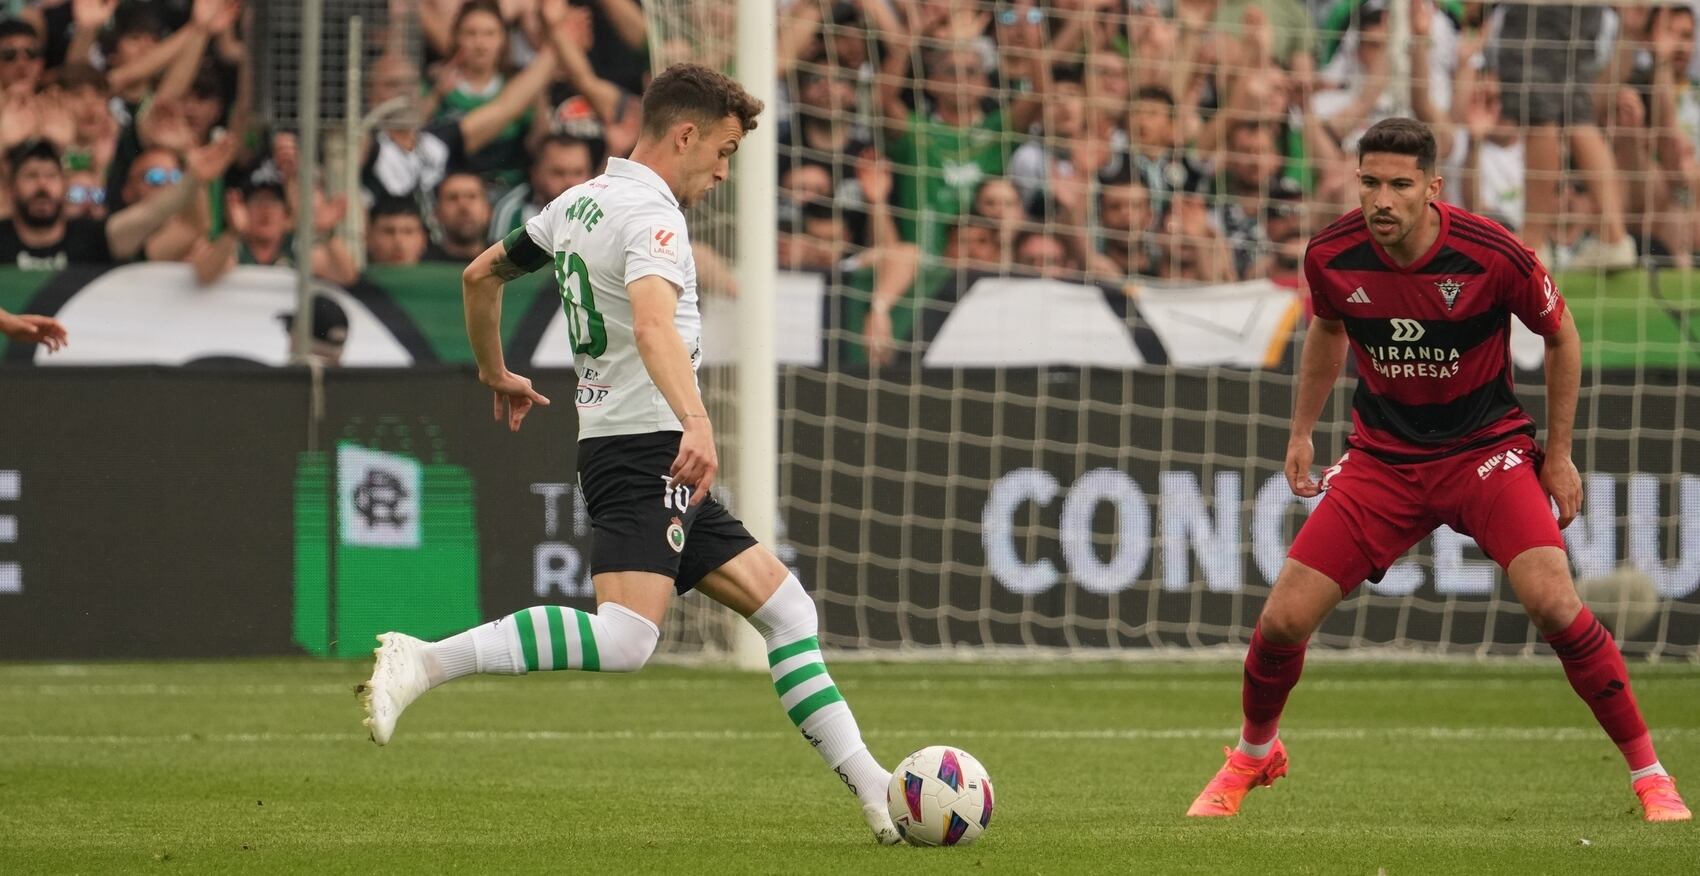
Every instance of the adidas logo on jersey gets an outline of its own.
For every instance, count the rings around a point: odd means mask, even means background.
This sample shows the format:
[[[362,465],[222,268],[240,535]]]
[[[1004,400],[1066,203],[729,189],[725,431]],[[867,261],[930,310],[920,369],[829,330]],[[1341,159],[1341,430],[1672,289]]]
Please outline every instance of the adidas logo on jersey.
[[[1368,304],[1372,301],[1363,288],[1360,286],[1356,288],[1353,294],[1348,297],[1347,301],[1351,303],[1364,304]]]

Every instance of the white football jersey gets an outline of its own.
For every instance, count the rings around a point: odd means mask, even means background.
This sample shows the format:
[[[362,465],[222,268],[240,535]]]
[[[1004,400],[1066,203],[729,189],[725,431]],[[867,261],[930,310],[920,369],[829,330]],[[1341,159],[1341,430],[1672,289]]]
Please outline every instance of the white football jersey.
[[[560,288],[578,376],[577,404],[580,438],[682,431],[681,423],[649,376],[635,344],[632,309],[626,285],[647,276],[658,276],[672,283],[679,293],[674,323],[690,355],[694,371],[700,364],[701,317],[698,307],[696,270],[683,214],[667,185],[650,167],[625,159],[609,158],[607,172],[565,192],[524,225],[532,241],[551,254]]]

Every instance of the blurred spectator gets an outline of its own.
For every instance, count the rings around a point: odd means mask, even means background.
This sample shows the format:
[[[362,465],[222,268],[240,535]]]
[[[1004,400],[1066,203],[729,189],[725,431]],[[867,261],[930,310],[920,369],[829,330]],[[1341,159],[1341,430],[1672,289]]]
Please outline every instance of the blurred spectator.
[[[1295,198],[1299,193],[1296,183],[1280,174],[1285,158],[1275,149],[1272,126],[1252,121],[1241,121],[1229,124],[1220,178],[1223,188],[1215,202],[1214,225],[1220,229],[1232,252],[1234,272],[1240,279],[1253,276],[1252,267],[1269,240],[1263,222],[1267,198],[1272,192]]]
[[[781,163],[791,165],[793,174],[798,174],[800,164],[819,168],[826,184],[825,197],[859,208],[866,200],[855,177],[855,164],[873,149],[870,133],[856,124],[857,102],[855,70],[822,62],[810,66],[796,75],[798,85],[789,118],[782,120],[778,134]],[[866,228],[854,228],[857,238],[866,240]]]
[[[1043,123],[1029,139],[1014,151],[1009,161],[1008,178],[1013,182],[1029,212],[1036,215],[1043,213],[1043,192],[1049,189],[1054,176],[1068,178],[1096,172],[1109,155],[1107,143],[1100,149],[1087,138],[1085,89],[1079,68],[1064,67],[1053,70],[1051,87],[1042,115]],[[1078,162],[1076,153],[1084,146],[1092,153],[1086,162]],[[1079,168],[1080,163],[1091,165]]]
[[[1196,172],[1180,150],[1176,124],[1177,110],[1174,95],[1164,86],[1148,85],[1138,89],[1133,101],[1129,153],[1123,161],[1145,186],[1151,198],[1152,209],[1159,214],[1167,213],[1171,192],[1182,185],[1188,175]]]
[[[1029,229],[1021,232],[1015,240],[1014,257],[1016,266],[1027,270],[1039,277],[1047,279],[1079,279],[1082,264],[1070,253],[1066,244],[1055,234],[1041,230]]]
[[[84,219],[99,221],[107,218],[106,196],[103,179],[91,170],[66,170],[66,186],[63,215],[69,221]]]
[[[1298,282],[1303,256],[1308,244],[1307,225],[1305,221],[1306,209],[1302,201],[1302,195],[1296,188],[1288,187],[1272,194],[1266,205],[1263,222],[1264,233],[1257,262],[1245,273],[1242,279],[1269,278]]]
[[[873,272],[873,281],[869,312],[864,324],[864,339],[870,362],[888,364],[896,353],[890,312],[912,289],[920,263],[919,251],[914,245],[898,241],[885,242],[871,247],[861,247],[854,242],[842,213],[823,203],[810,203],[801,207],[797,219],[787,222],[780,236],[779,263],[783,269],[816,271],[828,274],[828,283],[837,288],[847,282],[846,275],[865,268]]]
[[[370,211],[366,233],[367,257],[369,265],[407,266],[419,264],[430,241],[424,221],[416,203],[408,198],[382,198]]]
[[[470,156],[484,149],[519,121],[548,83],[555,69],[552,56],[543,55],[510,82],[492,99],[457,117],[438,119],[422,126],[419,120],[429,109],[419,95],[420,79],[417,69],[403,57],[386,54],[375,61],[370,72],[368,101],[373,109],[390,105],[383,127],[373,132],[364,145],[361,180],[365,195],[371,201],[385,196],[410,198],[427,205],[433,191],[451,169],[474,166]]]
[[[908,62],[907,47],[913,43],[903,35],[888,35],[900,51],[891,51],[881,80],[880,99],[889,146],[888,156],[897,173],[895,193],[899,226],[906,240],[919,244],[925,253],[940,254],[944,249],[946,228],[966,211],[975,188],[983,177],[1004,175],[1008,152],[1007,133],[1026,130],[1039,114],[1036,96],[1044,93],[1044,83],[1036,85],[1035,97],[1026,97],[1007,111],[1000,105],[987,106],[992,95],[985,57],[964,42],[977,39],[985,21],[957,18],[948,35],[956,40],[955,46],[923,52],[923,103],[911,110],[898,86]]]
[[[1329,40],[1322,46],[1324,63],[1317,75],[1332,83],[1348,83],[1368,73],[1357,50],[1359,42],[1366,28],[1377,32],[1377,39],[1384,36],[1383,28],[1387,13],[1387,0],[1342,0],[1331,5],[1322,22],[1322,31],[1339,38]],[[1454,15],[1462,5],[1454,2],[1433,3],[1411,2],[1411,28],[1413,36],[1426,37],[1420,57],[1426,62],[1428,86],[1435,106],[1443,113],[1449,111],[1453,103],[1452,92],[1455,70],[1462,59],[1460,51],[1460,22]]]
[[[947,240],[946,258],[960,269],[994,271],[1007,268],[1007,261],[1003,255],[1005,251],[1000,239],[1000,231],[992,221],[975,216],[964,218],[951,228]]]
[[[999,259],[1007,262],[1017,234],[1029,222],[1029,215],[1014,184],[1004,177],[989,177],[982,180],[975,190],[970,206],[971,215],[989,220],[998,232],[997,245],[1006,254]]]
[[[1449,165],[1457,170],[1457,185],[1448,188],[1451,199],[1472,211],[1491,218],[1510,229],[1520,229],[1524,222],[1524,144],[1517,128],[1503,118],[1497,77],[1484,73],[1469,86],[1465,77],[1460,77],[1459,98],[1462,104],[1458,134],[1453,137],[1455,156],[1449,156]]]
[[[539,213],[550,202],[569,189],[589,180],[600,172],[605,160],[599,152],[600,144],[563,134],[555,134],[543,139],[529,168],[529,181],[510,190],[495,204],[488,239],[498,241]]]
[[[29,23],[17,18],[0,19],[0,87],[9,92],[33,92],[39,83],[44,70],[41,35]]]
[[[295,264],[295,238],[290,196],[284,186],[273,181],[251,180],[241,190],[227,193],[225,208],[226,231],[213,241],[198,241],[189,259],[201,284],[210,284],[238,265],[291,267]],[[353,260],[342,241],[333,236],[347,206],[345,198],[326,199],[315,196],[313,220],[315,240],[312,269],[314,276],[345,286],[352,284],[356,276]]]
[[[1604,78],[1607,86],[1597,100],[1596,109],[1608,122],[1608,131],[1624,193],[1630,233],[1641,255],[1663,265],[1689,265],[1693,242],[1691,181],[1696,166],[1691,143],[1682,135],[1680,82],[1686,82],[1695,46],[1694,9],[1678,5],[1654,9],[1626,8],[1620,13],[1624,31],[1619,36],[1617,53]],[[1565,184],[1560,197],[1568,202],[1573,187]],[[1567,249],[1560,239],[1558,249]]]
[[[54,83],[74,126],[71,139],[66,148],[66,159],[95,173],[104,174],[116,151],[120,128],[109,107],[111,95],[105,74],[86,64],[70,63],[58,69],[53,77]]]
[[[1560,213],[1556,224],[1558,236],[1555,243],[1559,265],[1564,265],[1572,254],[1592,239],[1591,230],[1598,212],[1597,201],[1579,180],[1570,180],[1563,187],[1560,194]]]
[[[779,239],[779,264],[783,269],[794,270],[837,271],[848,254],[848,235],[843,226],[843,219],[828,205],[811,203],[799,208],[794,219],[786,222]]]
[[[589,59],[593,68],[602,76],[618,87],[630,93],[640,93],[646,83],[649,70],[646,22],[641,5],[637,0],[589,0],[588,5],[592,13],[592,32]],[[710,4],[730,13],[732,4]]]
[[[1392,78],[1386,0],[1370,0],[1355,9],[1356,17],[1329,65],[1317,73],[1318,85],[1307,108],[1319,118],[1334,142],[1345,144],[1347,150],[1354,153],[1357,140],[1370,125],[1393,114],[1396,98],[1390,88]]]
[[[139,257],[147,261],[178,261],[186,258],[197,241],[205,237],[210,229],[205,193],[200,193],[182,209],[171,215],[160,229],[147,238]],[[174,151],[155,148],[144,151],[130,166],[123,194],[123,203],[137,204],[180,183],[184,176],[182,163]]]
[[[1267,19],[1270,23],[1268,52],[1273,61],[1284,67],[1291,67],[1296,58],[1311,59],[1317,49],[1315,28],[1312,15],[1301,0],[1223,0],[1217,6],[1214,18],[1215,30],[1228,40],[1237,41],[1249,36],[1244,28],[1247,10],[1256,9],[1259,16]],[[1345,0],[1346,4],[1364,4],[1366,0]],[[1367,0],[1369,4],[1382,0]],[[1178,0],[1183,4],[1189,0]]]
[[[319,363],[331,367],[340,366],[349,331],[349,321],[346,311],[329,296],[318,294],[313,296],[308,355]],[[284,313],[278,317],[285,332],[293,342],[292,335],[296,313]]]
[[[195,0],[189,20],[175,31],[169,29],[160,9],[154,4],[133,2],[117,4],[86,0],[75,0],[78,6],[76,29],[69,56],[72,61],[88,59],[96,40],[100,38],[112,100],[112,113],[120,124],[129,125],[150,96],[170,101],[185,96],[200,72],[210,42],[221,62],[232,64],[246,55],[235,35],[241,4],[224,0]]]
[[[456,121],[499,98],[512,71],[509,65],[508,32],[497,0],[466,0],[453,20],[453,50],[437,74],[435,117],[437,121]],[[484,146],[466,149],[466,166],[503,189],[523,181],[526,162],[528,133],[540,117],[531,104],[553,71],[553,61],[549,53],[542,54],[527,69],[541,63],[544,82],[526,90],[521,114],[496,132]],[[546,134],[546,128],[538,128],[537,135]]]
[[[440,238],[425,251],[424,260],[469,263],[487,248],[489,242],[486,236],[490,226],[491,208],[483,180],[471,172],[452,172],[439,184],[435,195],[437,224]]]
[[[1106,184],[1100,189],[1099,221],[1102,227],[1102,252],[1115,272],[1107,278],[1123,278],[1133,275],[1155,276],[1158,272],[1159,253],[1151,231],[1153,214],[1149,191],[1138,177],[1129,176]]]
[[[1634,243],[1627,234],[1621,185],[1611,148],[1596,122],[1587,89],[1601,70],[1598,35],[1603,31],[1604,6],[1504,4],[1498,8],[1499,23],[1497,43],[1490,53],[1502,87],[1502,104],[1506,118],[1525,130],[1525,178],[1528,186],[1522,239],[1550,264],[1560,179],[1562,140],[1568,139],[1573,162],[1580,168],[1600,205],[1598,240],[1581,248],[1572,258],[1571,267],[1612,269],[1633,266],[1636,255]]]
[[[607,156],[626,158],[637,141],[641,121],[641,104],[635,91],[600,76],[586,52],[593,38],[592,20],[580,7],[570,7],[565,0],[540,0],[539,12],[565,84],[574,97],[561,102],[555,114],[558,120],[579,119],[581,103],[595,119],[593,130],[575,133],[602,138]]]
[[[10,221],[0,225],[0,263],[35,270],[59,270],[74,264],[98,264],[128,260],[140,251],[146,239],[189,204],[192,197],[226,170],[234,154],[234,143],[222,142],[195,149],[187,158],[188,174],[179,182],[105,218],[69,219],[65,212],[66,176],[58,149],[47,141],[33,140],[11,148],[5,158],[11,173],[9,192],[14,209]]]
[[[1211,224],[1211,209],[1205,195],[1190,188],[1175,193],[1164,218],[1159,242],[1161,249],[1159,276],[1165,279],[1211,283],[1231,282],[1238,279],[1234,272],[1232,255],[1219,230]]]

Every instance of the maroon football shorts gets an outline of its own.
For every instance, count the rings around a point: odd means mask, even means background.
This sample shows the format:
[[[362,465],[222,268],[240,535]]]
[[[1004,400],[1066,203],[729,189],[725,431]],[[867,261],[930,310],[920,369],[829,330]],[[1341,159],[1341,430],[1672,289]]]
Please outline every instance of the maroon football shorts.
[[[1359,450],[1350,450],[1323,474],[1324,497],[1304,523],[1287,556],[1330,577],[1347,595],[1366,579],[1377,580],[1408,549],[1442,524],[1474,538],[1485,554],[1504,568],[1523,551],[1544,546],[1565,547],[1548,497],[1538,479],[1542,453],[1530,436],[1517,435],[1497,444],[1432,461],[1392,465]]]

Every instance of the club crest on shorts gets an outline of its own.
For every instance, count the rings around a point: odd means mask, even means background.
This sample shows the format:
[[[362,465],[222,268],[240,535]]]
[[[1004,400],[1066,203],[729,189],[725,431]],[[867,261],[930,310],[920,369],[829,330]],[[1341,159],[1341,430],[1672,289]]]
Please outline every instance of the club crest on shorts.
[[[1449,278],[1442,281],[1437,281],[1436,285],[1442,295],[1449,312],[1453,307],[1455,302],[1464,285],[1463,282]]]
[[[669,546],[677,553],[681,553],[685,543],[685,534],[680,517],[673,517],[666,531],[666,536]]]

